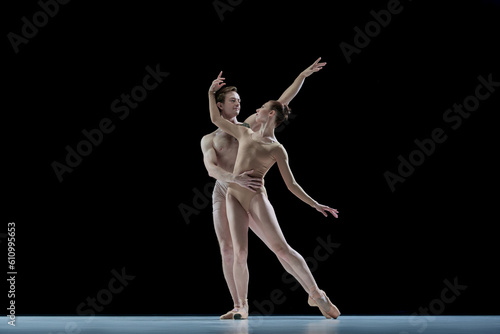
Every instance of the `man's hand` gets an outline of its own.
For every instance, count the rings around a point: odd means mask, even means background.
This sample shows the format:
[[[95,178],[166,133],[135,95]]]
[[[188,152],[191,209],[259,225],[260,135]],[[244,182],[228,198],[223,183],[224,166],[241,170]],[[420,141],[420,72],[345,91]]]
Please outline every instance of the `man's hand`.
[[[320,63],[321,57],[319,57],[314,63],[301,73],[302,76],[307,77],[308,77],[312,74],[321,70],[327,63],[325,62]]]
[[[326,212],[330,212],[335,218],[338,218],[338,210],[330,208],[330,207],[316,203],[314,206],[315,209],[320,212],[326,217],[328,216]]]
[[[235,176],[234,177],[233,183],[235,183],[244,188],[248,189],[254,193],[256,188],[257,189],[262,187],[262,179],[260,178],[256,178],[249,175],[250,174],[252,174],[254,170],[250,170]]]
[[[226,79],[221,77],[222,73],[222,71],[221,71],[216,79],[213,81],[211,87],[210,85],[209,93],[214,93],[218,91],[221,87],[225,85],[225,84],[223,81]]]

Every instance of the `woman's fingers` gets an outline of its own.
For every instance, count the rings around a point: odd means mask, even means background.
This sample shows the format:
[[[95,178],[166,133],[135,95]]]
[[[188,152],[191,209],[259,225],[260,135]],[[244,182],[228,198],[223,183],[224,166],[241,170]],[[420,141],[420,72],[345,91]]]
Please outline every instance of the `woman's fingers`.
[[[327,212],[329,212],[336,218],[338,218],[338,210],[331,208],[327,206],[323,206],[323,205],[316,209],[318,209],[325,217],[329,216],[327,214]]]
[[[312,65],[311,67],[322,67],[326,65],[326,62],[319,63],[319,62],[321,59],[321,57],[319,57]]]
[[[213,88],[217,88],[217,90],[219,89],[226,84],[227,83],[225,83],[218,79],[217,79],[213,81],[212,86]]]
[[[322,58],[319,58],[316,63],[313,64],[311,68],[314,72],[318,72],[320,70],[327,64],[326,62],[318,63],[317,62]]]
[[[218,76],[213,82],[214,85],[215,83],[219,84],[224,80],[226,79],[222,77],[221,78],[222,72],[223,71],[221,71]]]
[[[329,212],[336,218],[338,218],[338,211],[335,209],[329,208]]]
[[[321,205],[320,204],[317,208],[316,206],[317,211],[318,211],[324,215],[326,217],[327,217],[327,213],[325,211],[325,207]]]

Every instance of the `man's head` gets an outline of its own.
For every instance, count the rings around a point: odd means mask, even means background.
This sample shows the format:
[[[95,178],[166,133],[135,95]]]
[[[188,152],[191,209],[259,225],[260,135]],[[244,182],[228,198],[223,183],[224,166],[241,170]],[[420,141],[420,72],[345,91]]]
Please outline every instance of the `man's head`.
[[[235,86],[228,86],[221,89],[217,92],[216,97],[217,106],[222,116],[226,119],[230,119],[239,115],[240,110],[240,106],[241,100],[239,95]]]

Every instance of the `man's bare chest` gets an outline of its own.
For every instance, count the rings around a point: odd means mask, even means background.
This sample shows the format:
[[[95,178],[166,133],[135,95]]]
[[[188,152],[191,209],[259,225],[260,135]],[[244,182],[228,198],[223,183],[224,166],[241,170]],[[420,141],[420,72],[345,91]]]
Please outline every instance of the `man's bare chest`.
[[[239,145],[237,139],[230,135],[224,132],[221,132],[216,134],[213,140],[213,146],[217,153],[230,152],[237,151]]]

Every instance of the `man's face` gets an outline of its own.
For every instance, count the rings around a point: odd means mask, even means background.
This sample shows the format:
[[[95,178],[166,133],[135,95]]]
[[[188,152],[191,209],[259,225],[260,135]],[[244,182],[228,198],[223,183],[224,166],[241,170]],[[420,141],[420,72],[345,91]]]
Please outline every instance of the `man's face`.
[[[241,102],[239,94],[236,92],[232,91],[227,93],[226,94],[224,103],[220,103],[220,107],[222,111],[222,115],[224,118],[229,119],[238,116],[240,111],[240,104]]]

